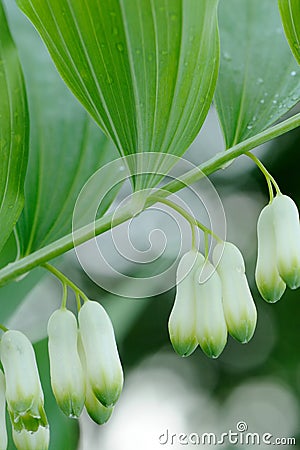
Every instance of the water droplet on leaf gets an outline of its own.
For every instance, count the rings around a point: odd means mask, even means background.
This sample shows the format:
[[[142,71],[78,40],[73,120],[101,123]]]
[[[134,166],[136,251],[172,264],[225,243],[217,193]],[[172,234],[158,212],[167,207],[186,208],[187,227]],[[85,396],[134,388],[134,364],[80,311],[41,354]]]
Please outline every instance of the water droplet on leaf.
[[[227,61],[231,61],[232,60],[231,56],[228,52],[224,52],[223,55],[224,59]]]

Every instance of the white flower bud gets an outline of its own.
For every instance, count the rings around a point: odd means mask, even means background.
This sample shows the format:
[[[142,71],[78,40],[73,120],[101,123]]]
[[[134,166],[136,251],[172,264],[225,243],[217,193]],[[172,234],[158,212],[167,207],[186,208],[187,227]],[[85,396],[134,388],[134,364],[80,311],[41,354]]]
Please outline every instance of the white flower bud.
[[[0,369],[0,450],[6,450],[8,441],[7,439],[6,420],[5,410],[6,410],[5,388],[5,378],[3,373]]]
[[[168,327],[171,341],[174,349],[180,356],[189,356],[195,350],[198,345],[198,342],[196,336],[196,295],[195,290],[196,286],[195,277],[195,273],[200,262],[200,261],[204,261],[204,256],[194,250],[192,250],[183,255],[178,266],[176,278],[176,295],[174,305],[170,315]]]
[[[86,359],[82,342],[81,336],[79,331],[78,336],[78,350],[85,376],[86,390],[85,404],[86,410],[88,414],[93,421],[99,425],[101,425],[107,422],[111,416],[114,408],[113,406],[105,407],[96,397],[92,389],[87,376],[87,372]]]
[[[50,371],[52,389],[57,402],[62,411],[69,417],[79,417],[83,409],[85,398],[85,384],[84,375],[77,348],[77,336],[78,330],[76,318],[72,312],[65,309],[61,309],[54,312],[50,318],[48,324]]]
[[[212,264],[208,260],[204,264],[202,263],[198,268],[195,281],[197,283],[196,288],[196,333],[199,345],[204,352],[210,357],[215,358],[219,356],[225,347],[227,340],[227,329],[223,310],[222,299],[222,292],[221,281],[218,274]],[[198,282],[202,279],[206,280],[203,282]]]
[[[217,267],[217,271],[220,277],[222,285],[222,290],[223,308],[228,331],[236,339],[242,343],[248,342],[252,337],[255,330],[257,319],[257,311],[250,291],[245,273],[245,266],[242,254],[236,246],[226,241],[224,244],[216,244],[213,254],[213,260]]]
[[[8,330],[2,337],[0,347],[1,359],[5,374],[6,384],[6,397],[9,409],[15,416],[28,414],[36,418],[40,418],[44,400],[33,348],[31,343],[23,333],[13,330]]]
[[[275,302],[279,300],[285,291],[286,285],[280,276],[277,266],[277,258],[276,241],[274,229],[273,210],[273,202],[263,208],[260,214],[257,225],[258,247],[258,252],[255,276],[257,287],[262,297],[269,302]]]
[[[115,340],[114,332],[111,321],[103,307],[99,303],[92,301],[88,301],[81,308],[78,315],[80,331],[83,346],[86,359],[87,373],[87,377],[93,391],[97,398],[103,405],[107,407],[115,404],[121,392],[123,384],[123,372]]]
[[[6,390],[6,398],[10,417],[13,429],[13,435],[14,441],[18,450],[47,450],[49,441],[49,434],[48,423],[44,409],[44,399],[32,344],[24,334],[18,331],[11,330],[4,333],[2,337],[0,346],[1,360],[5,372]]]
[[[20,431],[13,430],[13,439],[16,446],[18,450],[47,450],[49,445],[49,428],[40,426],[36,432],[32,432],[24,429]]]
[[[279,194],[274,199],[272,203],[273,220],[276,243],[276,258],[278,270],[280,275],[285,282],[291,289],[297,289],[300,285],[300,235],[299,216],[297,207],[293,200],[289,196]]]

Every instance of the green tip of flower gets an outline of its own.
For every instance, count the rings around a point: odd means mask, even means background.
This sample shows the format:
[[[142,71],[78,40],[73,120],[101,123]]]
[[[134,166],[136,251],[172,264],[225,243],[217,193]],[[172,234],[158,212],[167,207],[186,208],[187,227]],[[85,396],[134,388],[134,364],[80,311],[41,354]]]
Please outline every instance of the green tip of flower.
[[[241,321],[238,327],[228,327],[229,334],[236,340],[240,343],[244,344],[248,343],[251,339],[253,337],[256,325],[256,320],[253,324],[253,322],[246,319],[245,320],[241,320]]]
[[[106,423],[110,418],[113,412],[114,408],[112,407],[106,407],[103,405],[96,399],[97,403],[93,402],[93,406],[86,402],[86,409],[89,416],[93,421],[99,425],[102,425]]]
[[[170,336],[171,342],[174,349],[177,354],[182,357],[187,357],[191,355],[194,352],[198,345],[196,338],[192,339],[187,339],[183,340],[178,338],[178,336]]]
[[[280,275],[284,281],[290,289],[294,290],[300,287],[300,269],[297,263],[295,264],[291,264],[291,267],[285,269],[284,264],[281,265],[279,261],[278,267],[279,265],[279,271]]]
[[[79,418],[83,409],[84,405],[84,398],[77,399],[73,397],[67,396],[62,397],[64,398],[56,398],[57,403],[62,412],[68,417],[71,418]]]
[[[211,339],[203,339],[199,344],[203,352],[209,357],[213,359],[215,359],[219,357],[223,350],[226,344],[226,342],[216,342],[215,340]]]
[[[95,423],[99,425],[103,425],[108,422],[113,412],[114,408],[112,407],[107,408],[105,407],[103,405],[103,408],[105,408],[105,411],[100,411],[99,409],[95,410],[88,410],[87,408],[87,412],[89,416]]]
[[[256,281],[258,289],[260,293],[260,294],[264,300],[270,303],[275,303],[279,300],[280,300],[285,291],[286,287],[286,284],[281,279],[276,281],[275,279],[273,283],[266,283],[264,279],[258,278],[257,277]]]
[[[87,382],[86,387],[86,395],[85,404],[86,410],[88,414],[93,421],[99,425],[102,425],[107,422],[110,418],[112,414],[114,408],[112,406],[106,407],[98,400],[94,394],[89,382]]]
[[[40,427],[47,427],[48,423],[46,415],[44,408],[42,404],[35,408],[33,406],[32,408],[20,414],[20,413],[15,410],[8,408],[10,418],[13,429],[17,432],[22,432],[20,431],[25,430],[32,433],[37,432]]]
[[[122,390],[122,386],[121,384],[116,382],[116,383],[110,385],[110,387],[105,389],[98,389],[94,386],[93,389],[94,394],[101,404],[107,408],[114,406],[118,400]]]

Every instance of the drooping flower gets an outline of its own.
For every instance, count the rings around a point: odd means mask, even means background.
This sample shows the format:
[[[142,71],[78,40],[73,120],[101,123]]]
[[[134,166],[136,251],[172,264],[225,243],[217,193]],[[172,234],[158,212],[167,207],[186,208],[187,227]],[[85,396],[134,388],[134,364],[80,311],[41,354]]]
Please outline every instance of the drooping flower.
[[[276,237],[274,228],[273,201],[272,203],[264,207],[260,214],[257,225],[258,247],[258,253],[255,274],[256,283],[261,296],[267,301],[272,303],[278,301],[284,293],[286,286],[279,273],[277,262],[277,248]]]
[[[198,342],[202,350],[210,357],[215,358],[219,356],[225,347],[227,340],[227,329],[223,310],[222,299],[222,289],[220,277],[212,264],[203,258],[202,262],[198,267],[195,275],[196,291],[196,334]]]
[[[272,209],[274,229],[276,244],[276,261],[278,270],[281,277],[284,281],[291,289],[297,289],[300,285],[300,234],[299,215],[297,207],[293,200],[289,196],[278,194],[274,199],[271,205]]]
[[[5,389],[5,378],[3,373],[0,369],[0,450],[6,450],[8,441],[7,438],[6,421],[5,412],[6,408]]]
[[[85,383],[83,370],[79,356],[77,346],[78,327],[76,318],[72,312],[65,309],[59,309],[53,313],[49,320],[48,324],[50,372],[52,389],[57,402],[62,411],[69,417],[79,417],[83,409],[85,398]]]
[[[40,381],[33,348],[31,343],[23,333],[13,330],[9,330],[2,335],[0,346],[1,361],[4,369],[6,385],[6,398],[10,417],[13,429],[13,437],[18,450],[43,450],[48,448],[49,438],[49,431],[48,423],[44,409],[44,398]]]
[[[176,295],[174,305],[171,312],[168,325],[170,338],[174,349],[180,356],[188,356],[193,353],[198,345],[198,342],[196,336],[196,288],[195,273],[199,264],[204,258],[202,255],[194,250],[192,250],[184,254],[179,263],[176,276]]]
[[[228,331],[235,339],[242,343],[248,342],[251,338],[255,330],[257,319],[257,312],[247,280],[245,273],[245,266],[242,254],[234,244],[227,242],[223,244],[219,243],[215,247],[213,254],[213,261],[216,267],[222,283],[222,296],[224,313]]]
[[[107,407],[115,404],[118,399],[122,389],[123,383],[123,373],[115,339],[114,332],[111,321],[103,307],[98,303],[94,301],[88,301],[81,308],[78,316],[80,333],[86,361],[86,375],[93,392],[97,398],[103,405]]]
[[[107,422],[111,416],[114,408],[113,406],[106,407],[98,400],[93,391],[88,378],[87,373],[87,369],[86,358],[82,342],[81,336],[79,331],[78,336],[78,350],[80,358],[84,372],[85,378],[85,385],[86,389],[85,402],[86,411],[92,420],[99,425],[101,425]]]

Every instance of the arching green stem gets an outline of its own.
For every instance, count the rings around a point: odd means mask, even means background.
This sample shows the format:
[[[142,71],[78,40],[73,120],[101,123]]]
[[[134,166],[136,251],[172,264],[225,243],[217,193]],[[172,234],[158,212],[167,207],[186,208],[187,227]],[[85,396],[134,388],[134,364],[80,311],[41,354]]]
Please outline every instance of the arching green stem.
[[[157,202],[163,203],[170,207],[176,211],[186,219],[191,225],[196,226],[206,234],[210,235],[219,242],[222,242],[222,239],[218,236],[215,233],[192,216],[183,208],[169,199],[157,197]]]
[[[250,152],[246,152],[245,154],[252,160],[253,160],[258,167],[264,175],[266,179],[268,186],[270,198],[270,203],[273,199],[273,192],[272,183],[275,188],[277,193],[277,194],[281,194],[280,189],[276,181],[263,164],[257,157]]]
[[[95,222],[84,227],[57,240],[25,257],[22,258],[8,265],[0,270],[0,286],[17,277],[51,260],[73,248],[107,231],[113,226],[123,223],[132,218],[132,211],[124,206],[116,221],[113,214],[106,214]],[[213,157],[196,168],[189,171],[178,179],[173,180],[165,185],[160,190],[160,196],[165,198],[174,193],[179,191],[185,187],[191,185],[199,180],[204,176],[208,176],[220,169],[225,165],[239,156],[248,152],[256,147],[296,128],[300,125],[300,112],[282,122],[271,127],[246,140],[235,145],[230,149],[218,153]],[[145,204],[145,209],[157,202],[150,195]]]
[[[66,293],[65,288],[68,286],[73,290],[77,299],[77,294],[79,297],[79,303],[81,297],[85,302],[89,300],[88,298],[82,290],[70,280],[61,272],[56,268],[50,264],[46,263],[42,266],[58,278],[62,283],[64,287],[64,292],[62,304],[62,308],[66,306],[66,296],[65,298]]]

